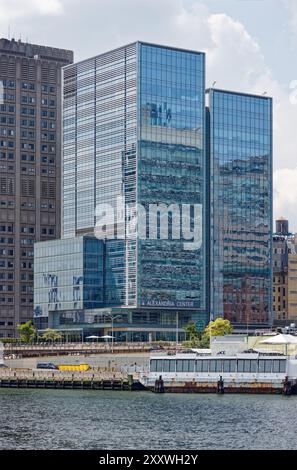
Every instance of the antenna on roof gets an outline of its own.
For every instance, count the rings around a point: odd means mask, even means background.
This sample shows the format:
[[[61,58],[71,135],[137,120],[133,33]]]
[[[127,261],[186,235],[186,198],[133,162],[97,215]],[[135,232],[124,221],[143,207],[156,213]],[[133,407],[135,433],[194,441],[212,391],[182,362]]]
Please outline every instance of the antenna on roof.
[[[262,93],[262,97],[263,96],[267,95],[267,91],[266,91]]]
[[[214,88],[215,84],[216,86],[217,81],[214,81],[212,85],[212,88]]]
[[[8,38],[10,41],[10,24],[8,27]]]

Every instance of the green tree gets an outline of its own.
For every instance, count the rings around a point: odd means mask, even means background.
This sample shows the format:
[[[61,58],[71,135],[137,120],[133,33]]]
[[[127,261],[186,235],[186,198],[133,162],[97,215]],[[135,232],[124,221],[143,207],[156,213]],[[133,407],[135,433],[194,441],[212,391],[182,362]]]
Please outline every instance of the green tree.
[[[17,327],[18,333],[19,331],[20,338],[22,342],[29,343],[36,339],[37,333],[36,329],[34,326],[32,321],[31,320],[23,324],[19,324]]]
[[[211,321],[205,329],[204,334],[209,340],[210,336],[223,336],[227,334],[229,334],[233,332],[233,328],[229,320],[226,320],[222,318],[218,318],[214,321]]]
[[[62,337],[62,335],[60,332],[49,328],[45,330],[41,338],[46,341],[50,341],[54,342],[57,341],[61,341]]]
[[[203,349],[204,348],[209,348],[210,344],[210,340],[209,336],[208,336],[204,333],[201,338],[199,343],[199,347]]]
[[[199,341],[200,335],[199,331],[198,331],[196,323],[193,321],[189,321],[187,325],[185,326],[184,330],[187,334],[189,339],[189,346],[192,347],[197,346],[199,345]]]

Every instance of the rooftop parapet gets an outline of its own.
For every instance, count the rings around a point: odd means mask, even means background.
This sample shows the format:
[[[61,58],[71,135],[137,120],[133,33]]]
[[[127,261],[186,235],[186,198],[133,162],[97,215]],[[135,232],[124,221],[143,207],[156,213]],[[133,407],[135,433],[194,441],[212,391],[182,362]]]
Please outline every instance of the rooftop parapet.
[[[9,40],[5,38],[0,38],[0,53],[7,53],[11,55],[15,55],[24,57],[33,58],[62,61],[66,63],[73,63],[73,51],[57,48],[27,43],[23,42],[20,40],[17,41],[14,39]]]

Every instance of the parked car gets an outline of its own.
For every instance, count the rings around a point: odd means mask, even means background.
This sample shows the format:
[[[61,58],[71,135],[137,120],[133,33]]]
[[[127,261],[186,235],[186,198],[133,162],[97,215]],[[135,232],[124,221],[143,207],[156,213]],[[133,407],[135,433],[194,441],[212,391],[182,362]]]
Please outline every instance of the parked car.
[[[153,351],[164,350],[164,347],[161,345],[151,345],[151,348],[150,346],[149,351]]]
[[[51,363],[38,363],[36,368],[39,369],[43,369],[58,370],[58,368],[55,364]]]

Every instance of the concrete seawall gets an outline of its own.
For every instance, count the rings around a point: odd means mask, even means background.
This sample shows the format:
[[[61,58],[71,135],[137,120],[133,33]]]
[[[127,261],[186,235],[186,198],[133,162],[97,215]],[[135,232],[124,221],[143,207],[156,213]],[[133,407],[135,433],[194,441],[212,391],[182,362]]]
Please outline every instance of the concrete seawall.
[[[0,388],[38,388],[61,389],[77,389],[100,390],[122,390],[133,391],[146,389],[140,383],[137,377],[132,376],[119,373],[101,372],[90,371],[86,372],[46,371],[40,370],[34,371],[30,371],[6,369],[0,371]]]

